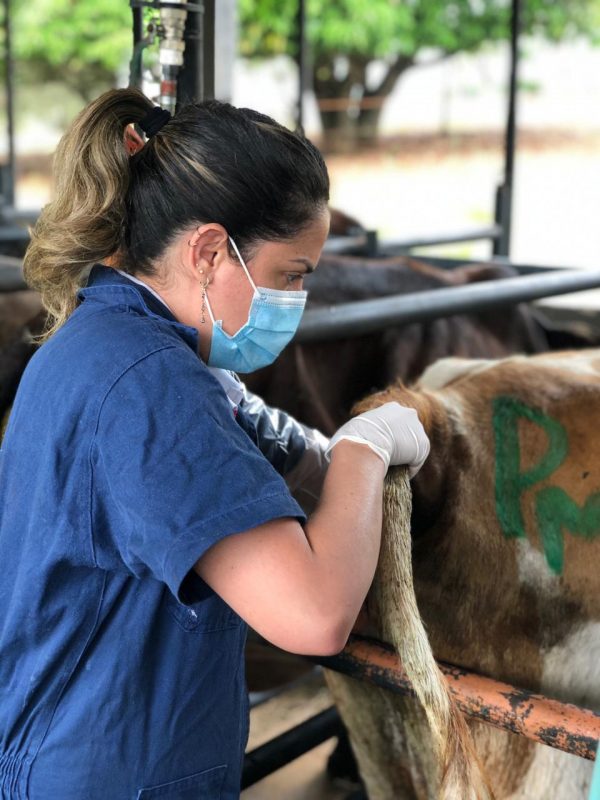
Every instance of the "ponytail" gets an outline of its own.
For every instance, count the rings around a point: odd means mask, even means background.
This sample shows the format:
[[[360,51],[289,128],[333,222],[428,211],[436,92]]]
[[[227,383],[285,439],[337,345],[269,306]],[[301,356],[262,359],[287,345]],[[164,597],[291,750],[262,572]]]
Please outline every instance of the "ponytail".
[[[24,257],[24,276],[29,285],[41,293],[43,303],[49,315],[45,333],[41,338],[46,339],[64,323],[75,308],[77,291],[85,283],[91,266],[119,250],[126,216],[125,202],[130,176],[129,158],[123,141],[127,124],[140,121],[154,105],[142,93],[134,89],[108,91],[80,112],[60,141],[53,160],[54,199],[45,206],[31,232],[31,241]]]

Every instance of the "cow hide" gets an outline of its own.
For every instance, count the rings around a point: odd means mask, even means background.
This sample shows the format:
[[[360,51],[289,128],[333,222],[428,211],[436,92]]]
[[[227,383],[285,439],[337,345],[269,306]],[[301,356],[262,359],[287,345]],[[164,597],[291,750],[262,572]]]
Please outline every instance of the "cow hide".
[[[406,612],[380,600],[382,582],[405,604],[411,604],[387,561],[396,557],[385,549],[391,542],[408,562],[411,553],[416,601],[435,657],[533,692],[600,711],[600,598],[598,570],[600,551],[600,350],[588,350],[506,358],[498,361],[446,359],[430,368],[412,390],[398,384],[372,396],[354,410],[359,412],[393,400],[416,408],[431,440],[431,455],[412,483],[411,547],[395,544],[394,519],[407,513],[405,497],[386,506],[385,537],[374,592],[375,623],[381,638],[394,644],[408,668],[416,650]],[[436,798],[445,763],[429,710],[427,725],[408,699],[361,700],[370,689],[353,685],[352,690],[332,688],[341,705],[371,798]],[[585,800],[593,766],[590,762],[478,722],[468,722],[475,748],[497,800]],[[436,672],[426,651],[411,668],[411,679],[422,670]],[[361,736],[374,737],[370,751]],[[461,788],[455,800],[470,796]],[[418,692],[420,699],[429,702],[427,693]],[[395,639],[407,635],[407,644]]]
[[[563,338],[568,334],[549,329],[529,307],[522,304],[514,307],[487,310],[481,314],[457,315],[421,323],[388,326],[385,330],[327,341],[290,344],[274,364],[244,377],[248,388],[262,397],[268,404],[286,411],[309,426],[331,435],[346,421],[353,405],[360,399],[398,379],[408,382],[416,379],[426,367],[439,359],[450,355],[474,358],[497,358],[513,353],[538,353],[557,347],[585,346],[591,342],[572,333],[572,342]],[[405,294],[516,276],[512,267],[486,264],[460,267],[451,270],[439,268],[409,256],[381,259],[371,259],[324,254],[315,273],[307,277],[308,309],[400,294]]]

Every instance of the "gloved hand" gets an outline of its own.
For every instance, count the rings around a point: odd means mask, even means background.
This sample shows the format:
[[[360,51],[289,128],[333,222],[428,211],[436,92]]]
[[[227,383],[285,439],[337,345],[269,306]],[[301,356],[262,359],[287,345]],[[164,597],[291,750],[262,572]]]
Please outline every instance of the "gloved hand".
[[[415,477],[429,454],[430,443],[415,409],[402,406],[396,402],[388,402],[379,407],[360,414],[347,422],[333,435],[324,454],[328,460],[331,449],[343,439],[365,444],[381,457],[387,468],[391,465],[407,465],[409,469],[409,478]]]

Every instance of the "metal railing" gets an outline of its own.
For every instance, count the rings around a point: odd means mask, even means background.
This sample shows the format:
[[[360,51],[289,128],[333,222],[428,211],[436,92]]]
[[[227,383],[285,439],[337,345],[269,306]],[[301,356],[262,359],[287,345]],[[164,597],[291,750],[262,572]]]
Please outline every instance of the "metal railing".
[[[332,706],[249,752],[245,755],[241,788],[245,789],[334,736],[340,735],[344,728],[336,708]]]
[[[600,287],[600,270],[548,269],[539,274],[534,274],[451,287],[328,306],[324,308],[308,309],[305,313],[294,341],[299,342],[320,341],[357,336],[383,329],[389,326],[430,320],[462,313],[475,312],[567,293]]]
[[[460,711],[469,717],[551,747],[590,760],[595,760],[600,733],[600,714],[592,710],[546,697],[447,663],[436,662]],[[343,728],[337,709],[332,706],[246,754],[241,789],[248,787],[332,737],[340,734]],[[399,658],[389,645],[364,637],[353,635],[342,652],[335,656],[309,658],[313,663],[401,695],[416,696]]]
[[[597,744],[600,739],[600,714],[592,710],[556,700],[519,688],[453,665],[438,662],[439,667],[460,710],[468,716],[535,741],[589,760],[595,760]],[[414,691],[398,657],[391,646],[363,637],[351,636],[348,644],[339,655],[313,660],[325,667],[371,683],[396,693],[414,696]]]

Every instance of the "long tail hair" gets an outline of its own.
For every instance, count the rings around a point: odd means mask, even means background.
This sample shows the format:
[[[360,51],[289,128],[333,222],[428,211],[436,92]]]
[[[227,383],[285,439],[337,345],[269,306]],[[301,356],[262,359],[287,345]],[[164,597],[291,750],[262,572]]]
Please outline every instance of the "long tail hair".
[[[385,480],[382,546],[377,574],[370,597],[374,603],[383,638],[394,646],[426,714],[436,750],[439,767],[439,800],[493,800],[493,794],[478,758],[466,722],[451,695],[446,682],[436,663],[417,605],[413,582],[410,526],[408,522],[411,497],[406,470],[394,467]]]

